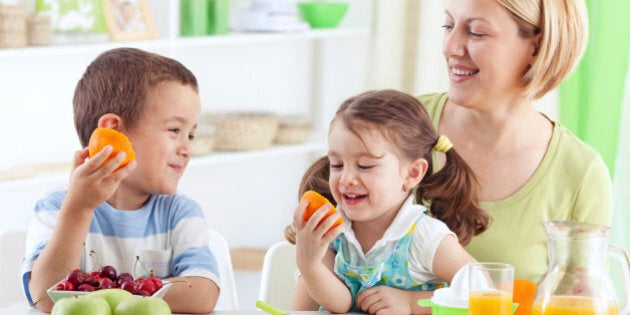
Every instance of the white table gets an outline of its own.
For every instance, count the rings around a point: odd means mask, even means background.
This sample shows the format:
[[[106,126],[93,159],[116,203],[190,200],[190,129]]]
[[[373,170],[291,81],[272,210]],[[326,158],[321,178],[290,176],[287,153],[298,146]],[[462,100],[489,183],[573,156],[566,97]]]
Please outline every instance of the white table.
[[[35,309],[29,307],[18,305],[6,308],[0,310],[0,315],[37,315],[48,314]],[[210,315],[264,315],[268,314],[259,310],[248,310],[246,311],[216,311],[209,314]],[[292,311],[285,314],[290,315],[326,315],[331,314],[327,312],[305,311]],[[173,315],[179,315],[174,313]]]

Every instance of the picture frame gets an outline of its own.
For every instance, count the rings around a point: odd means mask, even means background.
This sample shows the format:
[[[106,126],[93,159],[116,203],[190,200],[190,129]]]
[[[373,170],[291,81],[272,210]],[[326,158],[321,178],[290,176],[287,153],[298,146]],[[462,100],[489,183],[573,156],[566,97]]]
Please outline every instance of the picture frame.
[[[146,0],[103,0],[103,9],[107,26],[111,39],[115,41],[141,40],[144,39],[156,39],[157,35],[148,4]]]

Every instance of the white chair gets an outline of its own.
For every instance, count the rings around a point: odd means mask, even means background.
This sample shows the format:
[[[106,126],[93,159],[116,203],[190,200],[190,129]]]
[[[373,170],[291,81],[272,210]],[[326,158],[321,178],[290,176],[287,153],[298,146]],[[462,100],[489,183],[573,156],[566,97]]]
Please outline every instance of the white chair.
[[[259,299],[267,302],[272,305],[285,310],[291,309],[292,298],[296,283],[296,277],[298,273],[295,256],[296,254],[295,246],[285,241],[273,244],[267,251],[264,258],[262,270],[261,285],[259,293]]]
[[[20,265],[25,253],[26,239],[27,231],[16,229],[14,230],[6,230],[0,232],[0,251],[1,255],[0,264],[0,308],[4,308],[16,304],[22,304],[26,305],[26,299],[22,287],[21,278],[19,274]]]
[[[232,263],[228,244],[225,238],[215,230],[209,229],[210,242],[209,246],[217,261],[218,265],[220,281],[220,293],[215,310],[218,311],[234,311],[239,309],[234,275]]]

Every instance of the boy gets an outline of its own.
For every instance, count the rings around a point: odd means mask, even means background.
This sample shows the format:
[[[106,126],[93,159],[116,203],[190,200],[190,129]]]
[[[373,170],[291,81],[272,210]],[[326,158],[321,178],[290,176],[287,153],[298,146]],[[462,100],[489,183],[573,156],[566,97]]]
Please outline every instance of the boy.
[[[29,229],[26,259],[21,268],[26,297],[42,311],[50,312],[53,305],[45,291],[66,276],[70,270],[78,268],[84,271],[98,270],[103,265],[111,265],[120,273],[127,272],[137,277],[146,274],[141,265],[154,272],[155,276],[173,281],[185,280],[172,285],[164,298],[175,313],[210,313],[215,306],[219,292],[217,263],[208,246],[208,235],[204,213],[197,203],[176,193],[177,185],[190,159],[190,145],[201,108],[196,78],[188,69],[175,60],[137,49],[120,48],[110,50],[100,55],[89,65],[76,87],[73,103],[75,124],[83,150],[78,151],[75,155],[68,187],[48,192],[36,202],[33,222]],[[120,168],[126,154],[121,152],[108,162],[103,164],[112,151],[110,145],[89,159],[87,147],[91,132],[98,127],[113,128],[127,135],[136,153],[136,160]],[[135,264],[136,257],[140,258],[141,264]]]

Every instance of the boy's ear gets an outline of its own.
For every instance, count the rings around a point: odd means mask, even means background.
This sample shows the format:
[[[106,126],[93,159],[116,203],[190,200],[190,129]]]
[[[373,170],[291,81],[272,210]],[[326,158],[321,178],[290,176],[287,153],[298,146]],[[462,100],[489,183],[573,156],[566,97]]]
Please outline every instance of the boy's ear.
[[[405,179],[405,187],[413,187],[417,185],[422,180],[426,173],[428,169],[428,162],[423,158],[421,158],[416,160],[412,161],[408,169],[407,175]]]
[[[122,121],[121,117],[115,114],[109,113],[108,113],[101,116],[98,121],[98,127],[110,128],[113,129],[118,130],[120,131],[123,126],[122,125]]]

